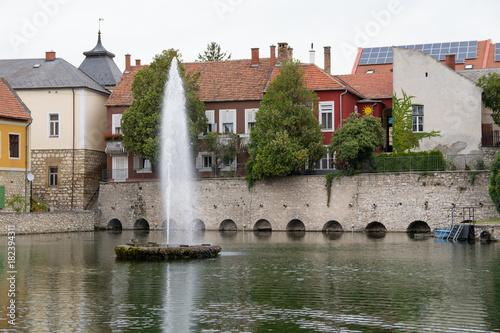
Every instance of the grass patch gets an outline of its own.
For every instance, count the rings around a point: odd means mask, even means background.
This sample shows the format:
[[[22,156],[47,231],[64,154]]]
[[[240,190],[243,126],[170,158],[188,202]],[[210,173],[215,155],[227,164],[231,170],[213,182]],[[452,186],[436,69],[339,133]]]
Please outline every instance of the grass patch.
[[[476,224],[499,224],[500,226],[500,218],[490,218],[492,219],[480,220],[476,221]]]

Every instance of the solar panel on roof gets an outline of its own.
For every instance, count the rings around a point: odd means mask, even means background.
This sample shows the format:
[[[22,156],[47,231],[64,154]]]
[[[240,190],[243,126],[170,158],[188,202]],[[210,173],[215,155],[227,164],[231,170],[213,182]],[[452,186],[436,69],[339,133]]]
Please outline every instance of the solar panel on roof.
[[[477,51],[478,41],[462,41],[460,42],[452,42],[425,44],[402,45],[398,47],[418,50],[432,56],[438,60],[444,60],[447,54],[456,54],[456,63],[464,63],[466,59],[472,59],[477,58]],[[392,63],[393,60],[392,47],[374,47],[372,48],[364,48],[359,63],[360,65],[383,64]],[[500,61],[500,44],[496,44],[495,49],[495,61]]]

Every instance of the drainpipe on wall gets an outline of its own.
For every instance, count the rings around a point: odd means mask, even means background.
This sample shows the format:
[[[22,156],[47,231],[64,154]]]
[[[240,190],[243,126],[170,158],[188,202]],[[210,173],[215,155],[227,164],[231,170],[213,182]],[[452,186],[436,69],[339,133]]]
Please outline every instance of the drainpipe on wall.
[[[28,154],[29,146],[28,142],[32,141],[31,140],[31,137],[29,141],[28,140],[28,130],[33,121],[33,120],[30,116],[30,121],[27,125],[25,129],[25,139],[26,143],[25,156],[25,175],[24,179],[25,183],[25,200],[27,199],[28,189],[27,190],[28,182],[27,178],[28,170]],[[31,201],[30,204],[31,206]]]
[[[74,208],[74,187],[75,167],[75,112],[76,114],[75,105],[75,92],[74,88],[72,88],[73,106],[73,123],[72,152],[72,174],[71,195],[71,210],[75,209]]]
[[[345,90],[340,96],[340,126],[341,128],[343,123],[342,120],[342,96],[347,93],[348,90],[346,88]]]

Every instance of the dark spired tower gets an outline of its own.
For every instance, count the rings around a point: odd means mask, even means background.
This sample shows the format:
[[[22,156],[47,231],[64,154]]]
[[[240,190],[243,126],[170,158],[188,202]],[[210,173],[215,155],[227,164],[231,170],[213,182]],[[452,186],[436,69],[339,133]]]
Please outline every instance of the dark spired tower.
[[[101,33],[99,29],[98,36],[98,40],[96,46],[91,50],[83,53],[86,57],[79,68],[81,70],[106,89],[113,90],[120,79],[122,74],[113,59],[115,55],[104,48],[101,41]]]

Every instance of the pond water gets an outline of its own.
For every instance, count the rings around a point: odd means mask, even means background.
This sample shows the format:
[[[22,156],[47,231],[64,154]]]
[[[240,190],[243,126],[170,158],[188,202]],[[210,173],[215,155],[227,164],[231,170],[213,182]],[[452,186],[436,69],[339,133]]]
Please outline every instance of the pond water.
[[[34,235],[16,235],[16,327],[8,324],[9,287],[7,258],[7,236],[0,236],[1,263],[0,268],[0,331],[39,332],[290,332],[500,332],[500,244],[456,243],[438,241],[432,238],[412,238],[408,235],[390,233],[377,238],[361,233],[300,233],[206,232],[197,236],[198,243],[220,244],[223,252],[215,259],[175,262],[124,262],[116,260],[113,248],[136,237],[140,242],[163,241],[163,232],[140,233],[131,231],[116,232],[96,232]]]

